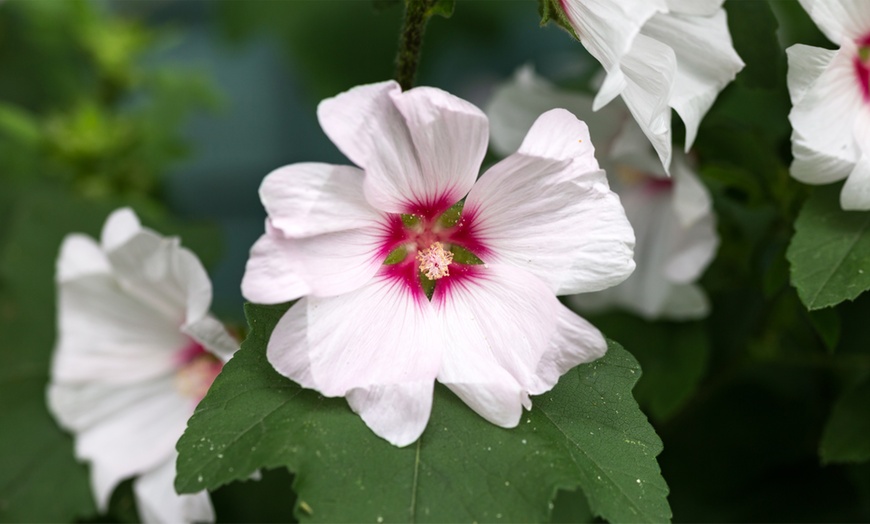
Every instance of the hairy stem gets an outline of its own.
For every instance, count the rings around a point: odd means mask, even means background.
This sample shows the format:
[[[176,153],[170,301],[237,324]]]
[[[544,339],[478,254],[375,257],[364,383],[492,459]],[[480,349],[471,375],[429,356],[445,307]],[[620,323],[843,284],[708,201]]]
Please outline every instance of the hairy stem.
[[[423,37],[430,14],[431,9],[437,0],[406,0],[405,15],[396,60],[396,79],[404,91],[413,87],[420,58]]]

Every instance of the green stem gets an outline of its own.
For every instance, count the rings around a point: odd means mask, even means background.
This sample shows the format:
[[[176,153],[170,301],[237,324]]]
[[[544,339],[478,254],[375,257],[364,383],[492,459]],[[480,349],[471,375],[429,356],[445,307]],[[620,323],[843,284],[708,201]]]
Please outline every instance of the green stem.
[[[420,58],[423,37],[430,14],[431,9],[437,0],[406,0],[405,15],[396,60],[396,79],[404,91],[413,87]]]

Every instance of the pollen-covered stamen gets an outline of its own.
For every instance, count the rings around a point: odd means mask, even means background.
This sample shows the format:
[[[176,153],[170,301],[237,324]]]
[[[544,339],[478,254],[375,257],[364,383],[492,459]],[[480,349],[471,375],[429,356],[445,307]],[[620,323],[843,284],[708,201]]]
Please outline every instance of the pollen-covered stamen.
[[[429,248],[418,252],[416,259],[420,263],[419,268],[424,275],[431,280],[436,280],[449,275],[449,264],[453,261],[454,255],[449,251],[444,249],[440,242],[433,242]]]

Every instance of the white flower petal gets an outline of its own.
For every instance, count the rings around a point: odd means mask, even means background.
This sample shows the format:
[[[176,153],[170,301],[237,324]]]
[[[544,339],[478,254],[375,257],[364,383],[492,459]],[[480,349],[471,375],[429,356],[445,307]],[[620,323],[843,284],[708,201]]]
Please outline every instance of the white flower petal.
[[[517,424],[524,404],[529,405],[528,391],[541,388],[542,379],[535,374],[555,330],[560,304],[546,284],[532,274],[509,266],[491,264],[473,267],[471,275],[456,280],[452,277],[446,286],[436,288],[432,299],[438,310],[440,335],[443,341],[443,358],[438,378],[479,414],[491,422],[504,427],[512,427]]]
[[[685,151],[689,150],[695,139],[700,122],[724,87],[733,80],[744,64],[734,49],[728,29],[725,10],[719,9],[711,16],[695,16],[672,13],[656,15],[642,28],[642,34],[653,38],[671,48],[676,56],[677,69],[672,91],[668,104],[676,110],[685,124],[686,132]]]
[[[433,380],[436,375],[441,351],[432,329],[431,306],[423,294],[411,292],[404,282],[390,276],[378,276],[366,285],[350,293],[331,298],[307,297],[304,317],[299,309],[302,302],[294,306],[276,328],[279,337],[272,336],[267,347],[267,358],[279,372],[303,385],[310,384],[327,397],[344,396],[350,389]],[[302,333],[289,333],[288,326],[303,327]]]
[[[687,15],[712,16],[722,7],[724,0],[666,0],[669,10],[673,12]]]
[[[854,128],[854,136],[861,152],[860,157],[847,179],[842,190],[840,199],[842,208],[846,210],[870,210],[870,108],[863,107],[856,116]]]
[[[870,23],[870,12],[867,8],[866,0],[798,0],[813,20],[832,42],[841,45],[848,39],[854,40],[866,36]]]
[[[142,230],[141,224],[135,213],[129,208],[120,208],[112,213],[107,219],[101,233],[101,244],[104,250],[109,251],[115,249],[128,241]]]
[[[672,94],[677,67],[675,52],[670,47],[640,33],[636,38],[629,54],[623,57],[621,66],[627,80],[622,97],[634,118],[655,149],[664,167],[669,169],[672,151],[671,136],[671,110],[668,102]]]
[[[195,402],[182,396],[174,389],[173,376],[134,385],[116,386],[94,383],[77,386],[56,385],[50,389],[49,404],[63,426],[76,432],[76,456],[92,464],[92,484],[97,503],[101,510],[105,510],[112,491],[119,482],[129,477],[152,469],[173,456],[175,443],[182,434]]]
[[[282,303],[309,294],[320,296],[333,296],[351,291],[365,284],[374,276],[387,254],[381,252],[382,243],[379,238],[382,230],[377,224],[350,230],[339,231],[295,239],[284,238],[267,223],[267,232],[252,246],[242,283],[242,293],[245,298],[255,303],[270,304]]]
[[[353,389],[347,392],[347,400],[354,412],[358,413],[374,433],[396,446],[403,447],[416,441],[424,431],[430,416],[434,386],[434,380],[419,381],[397,384],[376,385]]]
[[[239,348],[239,342],[230,335],[223,324],[212,316],[208,315],[195,322],[182,327],[182,332],[189,336],[205,348],[211,353],[219,358],[223,362],[227,362]]]
[[[139,513],[144,524],[165,524],[203,522],[213,522],[216,518],[207,490],[194,494],[177,494],[174,488],[176,453],[171,458],[158,467],[139,476],[133,483],[133,488]]]
[[[473,188],[466,201],[464,214],[475,235],[488,250],[480,255],[485,262],[503,262],[528,270],[549,284],[556,295],[603,289],[624,280],[634,269],[632,257],[634,235],[616,195],[609,190],[602,172],[584,173],[575,171],[572,164],[517,154],[509,157],[490,169]]]
[[[93,275],[60,284],[58,294],[58,339],[52,367],[53,380],[59,382],[84,382],[92,380],[105,380],[129,383],[160,376],[174,368],[174,353],[187,345],[187,339],[179,330],[179,325],[127,294],[111,276]]]
[[[79,234],[69,234],[64,238],[57,263],[57,272],[56,279],[59,283],[69,281],[84,276],[98,274],[107,274],[111,272],[111,266],[100,246],[90,237]]]
[[[702,288],[695,284],[676,284],[671,287],[671,291],[666,302],[662,306],[655,318],[677,321],[683,321],[704,318],[709,314],[710,308],[710,304],[706,294]]]
[[[592,143],[598,144],[598,150],[607,150],[607,145],[615,138],[628,114],[625,108],[616,104],[608,106],[597,112],[592,112],[592,97],[557,89],[541,77],[537,76],[532,68],[527,66],[519,69],[512,80],[497,89],[488,107],[493,147],[502,154],[511,153],[519,149],[527,135],[534,138],[529,138],[527,148],[533,141],[544,142],[540,152],[547,152],[550,146],[543,139],[548,133],[543,122],[556,127],[551,131],[556,144],[565,144],[564,137],[579,134],[583,136],[592,133],[593,137]],[[581,131],[583,127],[578,124],[574,118],[556,117],[557,113],[538,123],[540,134],[527,132],[542,113],[558,108],[564,108],[576,115],[587,124],[589,130]],[[593,154],[591,142],[588,149],[564,148],[564,154],[585,156]],[[533,155],[534,148],[523,151]],[[563,159],[563,155],[554,158]]]
[[[428,87],[419,87],[403,93],[390,92],[394,103],[405,119],[421,166],[421,178],[415,178],[413,172],[404,174],[387,188],[378,182],[378,192],[387,191],[412,196],[414,204],[424,203],[427,209],[452,205],[466,195],[476,180],[488,143],[489,125],[486,116],[474,105],[439,89]],[[376,181],[371,178],[371,186],[367,187],[368,192]]]
[[[657,12],[664,12],[668,9],[665,0],[563,0],[561,3],[574,29],[584,46],[609,71],[614,65],[618,64],[623,56],[628,53],[635,38],[645,23]]]
[[[807,78],[819,72],[825,54],[811,50],[805,46],[793,46],[788,49],[789,64],[796,63],[795,71],[788,78],[794,105],[789,115],[793,128],[792,143],[794,158],[791,168],[791,176],[805,183],[820,184],[842,179],[848,176],[860,154],[854,135],[853,123],[856,116],[861,113],[862,105],[860,92],[855,82],[851,57],[855,53],[854,44],[848,43],[835,54],[826,68],[814,79]],[[795,102],[795,95],[799,95],[799,100]]]
[[[837,54],[837,50],[832,50],[800,44],[791,45],[786,51],[788,61],[787,82],[791,100],[793,105],[800,103],[803,98],[816,81],[829,66]]]
[[[571,179],[582,177],[588,173],[598,171],[600,168],[595,158],[595,150],[592,144],[587,125],[565,109],[553,109],[539,116],[529,130],[518,150],[519,154],[546,159],[570,161],[572,171],[570,175]]]
[[[580,364],[591,362],[603,356],[607,350],[607,344],[601,332],[587,321],[561,304],[558,308],[556,330],[550,341],[548,348],[537,365],[536,374],[539,380],[535,386],[530,389],[530,394],[537,395],[550,390],[567,371]]]
[[[364,172],[354,167],[314,163],[297,163],[280,168],[267,175],[260,187],[259,194],[273,226],[289,238],[305,237],[353,229],[374,224],[382,218],[382,214],[369,205],[363,193]]]

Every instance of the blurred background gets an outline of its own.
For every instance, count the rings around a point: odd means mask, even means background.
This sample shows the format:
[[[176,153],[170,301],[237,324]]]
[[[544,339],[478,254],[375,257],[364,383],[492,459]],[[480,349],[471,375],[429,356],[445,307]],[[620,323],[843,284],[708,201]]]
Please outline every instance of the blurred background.
[[[262,232],[265,215],[256,192],[263,177],[275,168],[298,161],[347,163],[318,127],[315,112],[318,101],[357,85],[391,78],[403,11],[401,3],[388,0],[6,0],[0,8],[0,521],[136,520],[128,484],[117,491],[108,515],[99,516],[89,499],[86,469],[74,461],[70,437],[58,429],[44,407],[44,392],[54,333],[54,262],[62,237],[72,230],[95,235],[111,209],[132,204],[147,225],[167,234],[177,234],[205,261],[215,285],[214,313],[244,330],[240,283],[249,248]],[[788,178],[789,134],[784,48],[795,42],[831,47],[793,0],[730,0],[726,3],[736,48],[748,65],[703,122],[696,148],[720,218],[721,254],[703,281],[715,305],[710,319],[688,323],[651,323],[619,312],[592,319],[636,356],[645,370],[635,394],[666,444],[660,459],[676,521],[870,521],[870,470],[865,464],[822,464],[818,447],[829,415],[841,393],[870,374],[865,318],[870,306],[866,297],[810,319],[788,284],[784,252],[804,189]],[[453,18],[432,18],[427,31],[417,84],[439,86],[484,108],[495,87],[525,63],[564,85],[585,86],[599,68],[580,45],[555,26],[540,27],[536,1],[458,0]],[[213,496],[220,521],[292,520],[291,475],[272,470],[260,481],[226,487]],[[586,519],[581,496],[565,492],[556,500],[555,521]],[[836,346],[840,359],[827,358]]]

